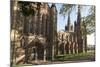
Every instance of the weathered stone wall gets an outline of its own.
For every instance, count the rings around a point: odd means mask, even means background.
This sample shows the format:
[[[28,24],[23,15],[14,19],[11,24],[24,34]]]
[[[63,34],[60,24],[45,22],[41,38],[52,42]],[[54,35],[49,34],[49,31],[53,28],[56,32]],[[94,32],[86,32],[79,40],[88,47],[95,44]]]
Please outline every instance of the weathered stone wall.
[[[20,36],[17,43],[17,45],[18,43],[17,48],[22,48],[24,49],[25,59],[25,63],[28,63],[29,60],[32,60],[33,54],[35,57],[34,56],[33,60],[45,60],[43,61],[48,60],[54,60],[55,56],[58,55],[63,54],[61,55],[68,54],[72,54],[79,53],[83,52],[83,41],[80,28],[81,28],[81,17],[80,19],[81,15],[80,12],[78,12],[77,20],[78,21],[74,23],[74,29],[73,31],[73,27],[70,23],[70,15],[68,15],[68,24],[65,28],[65,32],[60,32],[60,33],[58,32],[57,34],[57,12],[56,5],[54,4],[51,5],[51,7],[47,4],[49,3],[33,3],[31,2],[27,4],[29,5],[24,5],[26,6],[22,7],[22,5],[23,3],[18,2],[18,9],[15,15],[16,15],[16,18],[12,18],[15,20],[13,21],[14,23],[16,19],[17,20],[16,22],[18,25],[18,29],[16,30],[20,31],[21,35],[23,35],[22,38]],[[22,13],[23,8],[25,8],[26,9],[31,11],[30,14],[27,15]],[[27,38],[30,36],[34,36],[35,38],[35,34],[37,36],[36,39],[32,39],[34,40],[30,43],[27,42],[31,41]],[[39,42],[39,36],[41,39],[41,37],[45,39],[45,41],[43,44],[40,40]],[[81,10],[77,10],[79,11]],[[85,50],[86,52],[86,49]]]
[[[86,44],[87,43],[86,40],[87,39],[85,35],[85,37],[82,36],[81,26],[82,24],[81,17],[80,6],[78,6],[78,10],[77,19],[77,23],[75,20],[74,25],[74,30],[73,27],[70,22],[70,15],[68,15],[68,21],[66,26],[65,27],[65,33],[64,31],[59,33],[58,31],[58,33],[59,37],[58,35],[58,41],[60,45],[64,45],[63,46],[58,48],[62,53],[68,53],[66,54],[72,53],[70,54],[77,53],[81,53],[85,51],[86,53],[86,47],[87,49]],[[62,48],[64,49],[59,49]],[[65,51],[67,52],[62,52]]]
[[[43,52],[40,53],[43,53],[44,51],[45,50],[46,50],[46,54],[44,55],[46,55],[46,59],[53,59],[54,57],[55,51],[54,53],[56,46],[55,47],[56,43],[57,28],[57,12],[55,4],[52,4],[51,7],[46,3],[33,3],[31,2],[29,6],[27,5],[24,7],[30,8],[31,5],[31,9],[34,10],[34,14],[26,15],[22,14],[18,14],[19,16],[20,17],[22,16],[23,18],[24,20],[19,22],[22,22],[22,33],[26,36],[28,37],[29,36],[32,34],[32,35],[41,36],[45,38],[46,40],[46,45],[44,45],[44,47]],[[21,6],[23,3],[20,3],[19,1],[18,5],[20,9],[22,9]],[[17,18],[19,19],[17,20],[21,20],[22,18]],[[30,50],[29,49],[28,46],[26,49]],[[39,51],[36,52],[38,52],[38,56],[39,55]],[[38,57],[39,60],[39,56]],[[24,44],[25,46],[25,43]]]

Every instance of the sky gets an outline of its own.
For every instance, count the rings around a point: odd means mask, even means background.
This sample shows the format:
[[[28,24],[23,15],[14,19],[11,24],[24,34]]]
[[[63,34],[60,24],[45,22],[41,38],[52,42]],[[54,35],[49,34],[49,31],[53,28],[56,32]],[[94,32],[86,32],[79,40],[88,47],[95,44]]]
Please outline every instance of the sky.
[[[60,31],[65,29],[65,25],[67,24],[67,19],[68,17],[66,15],[64,19],[64,15],[63,17],[60,13],[59,15],[60,9],[61,8],[63,4],[58,3],[56,4],[57,12],[57,31]],[[95,45],[95,34],[94,33],[90,35],[87,35],[87,44],[90,45]],[[90,6],[82,5],[84,6],[86,6],[82,8],[81,12],[81,16],[84,17],[88,15],[89,14],[89,10]],[[72,25],[73,24],[75,23],[73,22],[77,20],[77,14],[76,16],[77,12],[77,8],[76,10],[73,10],[70,15],[70,19]],[[51,5],[51,4],[50,3],[50,5]]]
[[[59,31],[65,28],[65,26],[67,23],[67,19],[68,17],[66,15],[65,19],[60,13],[59,15],[60,9],[62,6],[63,5],[59,3],[57,4],[56,5],[58,13],[57,19],[58,17],[57,21],[58,25],[57,23],[57,30]],[[71,20],[70,18],[71,24],[75,23],[73,22],[76,21],[77,17],[76,13],[77,15],[77,10],[73,10],[70,16]],[[86,6],[84,7],[83,8],[81,14],[82,18],[84,16],[87,16],[89,12],[88,10],[90,6]]]

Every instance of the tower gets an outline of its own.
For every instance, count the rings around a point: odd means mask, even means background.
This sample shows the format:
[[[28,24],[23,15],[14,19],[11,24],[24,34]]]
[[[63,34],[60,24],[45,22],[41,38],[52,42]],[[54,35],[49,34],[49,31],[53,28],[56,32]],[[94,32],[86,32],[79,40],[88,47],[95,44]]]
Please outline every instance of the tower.
[[[65,29],[65,31],[69,31],[70,29],[70,14],[68,14],[67,26],[66,24]]]
[[[67,23],[68,31],[70,31],[70,14],[68,14],[68,19]]]
[[[80,5],[78,5],[78,9],[77,22],[77,35],[78,47],[78,53],[84,52],[83,51],[83,42],[82,41],[84,40],[82,40],[81,27],[81,14],[80,9]]]
[[[73,26],[70,21],[70,14],[68,14],[67,26],[66,24],[65,29],[65,31],[72,32],[73,30]]]
[[[49,41],[51,41],[52,49],[52,60],[54,60],[55,53],[54,50],[55,52],[55,47],[57,39],[57,35],[56,37],[57,33],[57,10],[55,4],[52,4],[50,10],[51,14],[50,12],[51,16],[51,18],[50,22],[51,20],[50,25],[50,29],[51,27],[50,31],[51,33],[50,34],[52,39]]]
[[[74,22],[74,30],[75,34],[76,32],[77,28],[76,30],[77,24],[75,20]]]

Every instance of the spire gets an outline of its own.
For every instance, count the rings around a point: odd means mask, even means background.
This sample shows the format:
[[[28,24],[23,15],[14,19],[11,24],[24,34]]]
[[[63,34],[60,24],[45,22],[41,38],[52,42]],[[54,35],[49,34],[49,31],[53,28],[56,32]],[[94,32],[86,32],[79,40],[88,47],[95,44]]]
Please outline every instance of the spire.
[[[71,27],[70,20],[70,14],[68,12],[68,16],[67,25],[65,25],[65,31],[71,31]]]
[[[79,24],[80,26],[81,21],[81,17],[80,8],[80,4],[78,7],[78,11],[77,20],[77,24]]]
[[[65,27],[65,31],[69,30],[68,29],[66,24]]]
[[[78,25],[77,24],[75,20],[74,22],[74,26]]]
[[[51,5],[51,9],[53,7],[56,7],[54,3]]]
[[[57,12],[56,5],[53,3],[51,6],[51,8],[52,12],[56,14]]]
[[[67,22],[68,32],[70,29],[70,14],[68,14],[68,18]]]
[[[78,5],[78,9],[77,22],[77,35],[78,47],[78,53],[84,52],[83,51],[83,42],[81,41],[83,41],[82,38],[82,37],[81,24],[81,14],[80,9],[80,5]]]
[[[67,25],[70,26],[70,14],[68,14],[68,18]]]
[[[76,32],[76,28],[77,24],[75,20],[74,22],[74,32]]]

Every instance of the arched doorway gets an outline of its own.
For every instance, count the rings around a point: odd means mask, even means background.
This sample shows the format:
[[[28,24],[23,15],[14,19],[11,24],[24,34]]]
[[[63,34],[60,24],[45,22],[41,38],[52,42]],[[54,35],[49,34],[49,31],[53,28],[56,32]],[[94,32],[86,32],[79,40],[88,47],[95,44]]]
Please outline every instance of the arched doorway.
[[[36,38],[34,39],[33,40],[29,45],[29,50],[28,48],[29,54],[28,52],[30,59],[28,60],[35,61],[41,61],[39,60],[44,61],[46,60],[46,41],[44,40],[43,42],[42,39]]]
[[[43,47],[42,43],[38,42],[36,42],[36,46],[35,44],[36,48],[37,56],[38,60],[43,60],[44,56],[44,45]]]

